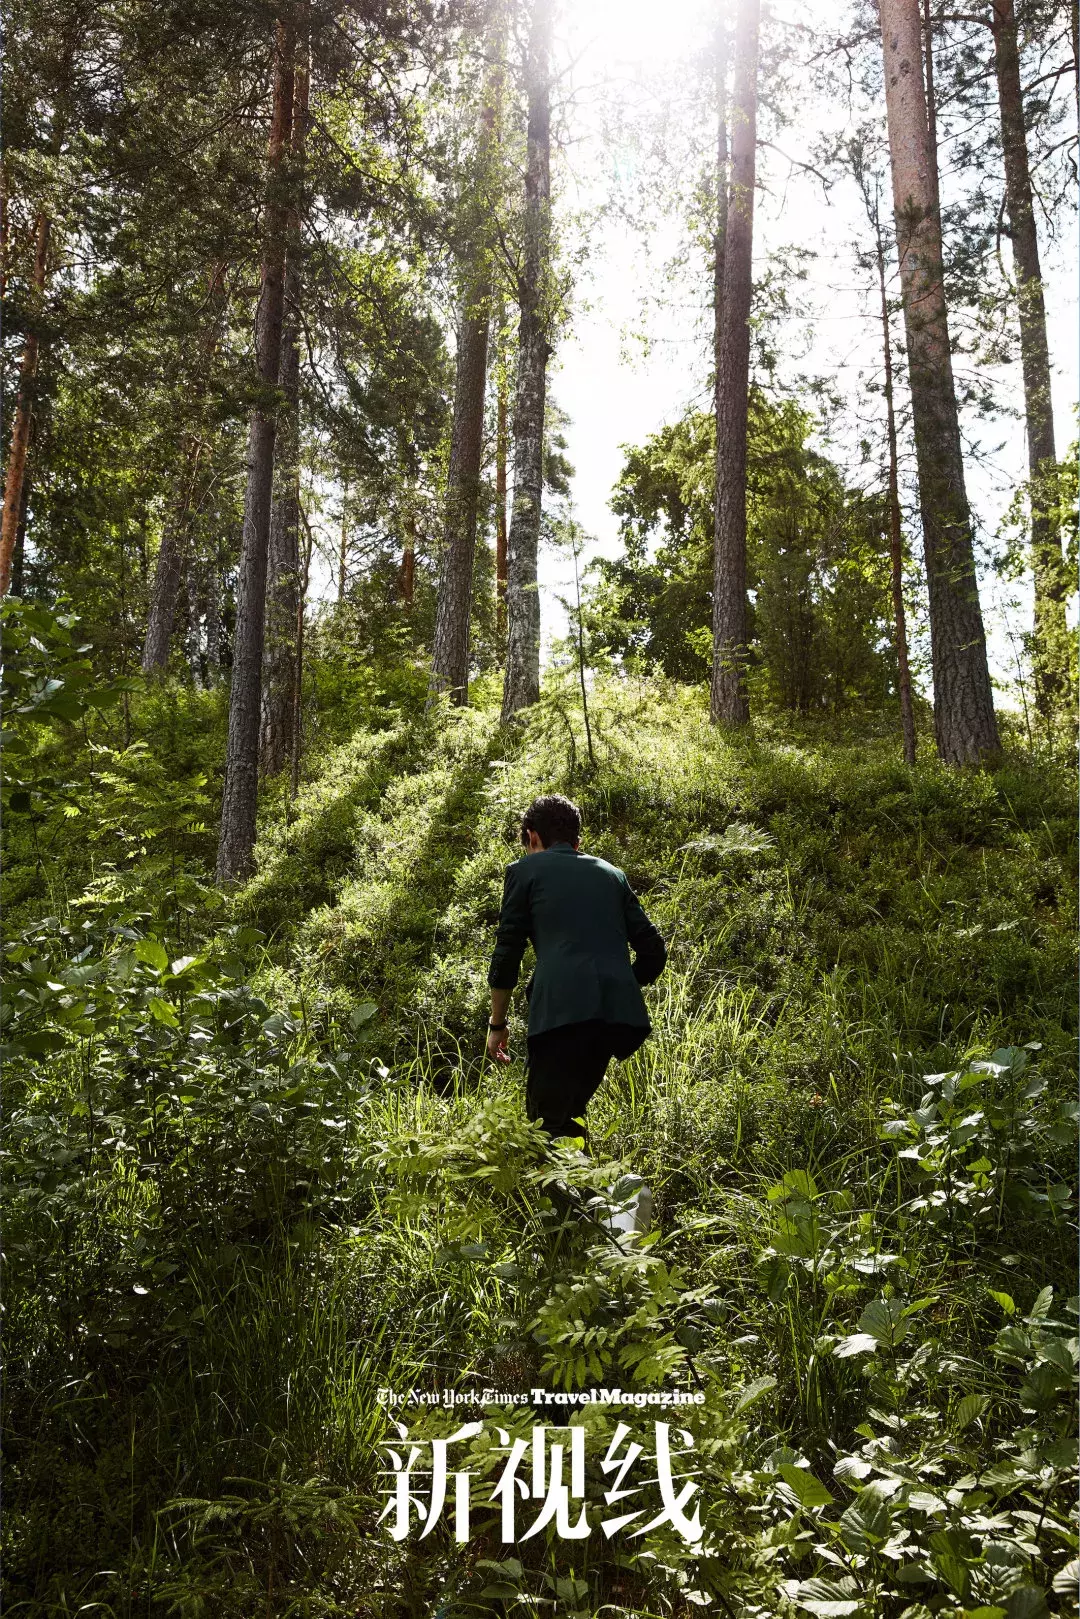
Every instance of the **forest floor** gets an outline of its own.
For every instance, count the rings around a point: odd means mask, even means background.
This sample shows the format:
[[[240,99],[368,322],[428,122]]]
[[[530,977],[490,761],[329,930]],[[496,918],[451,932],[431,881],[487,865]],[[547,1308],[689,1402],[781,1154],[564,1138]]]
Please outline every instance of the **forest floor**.
[[[254,879],[226,902],[212,893],[210,814],[222,727],[215,698],[173,690],[88,726],[77,749],[54,726],[28,749],[32,807],[9,837],[7,1091],[6,1611],[12,1614],[411,1616],[485,1614],[967,1615],[1006,1619],[1075,1610],[1075,836],[1073,771],[1015,748],[994,773],[904,766],[892,722],[766,718],[736,739],[710,729],[701,692],[657,682],[597,684],[592,765],[577,715],[556,690],[515,733],[486,708],[406,717],[389,706],[323,754],[294,806],[267,792]],[[622,867],[671,946],[668,972],[648,994],[654,1037],[611,1075],[590,1108],[591,1155],[547,1145],[523,1116],[521,1060],[500,1072],[482,1060],[487,964],[518,812],[539,789],[569,791],[583,807],[585,847]],[[702,1534],[688,1540],[675,1521],[606,1537],[602,1458],[616,1426],[610,1409],[582,1405],[588,1535],[522,1534],[541,1504],[519,1503],[518,1539],[504,1543],[491,1493],[515,1436],[532,1442],[533,1391],[614,1388],[705,1394],[701,1405],[619,1408],[629,1434],[655,1457],[659,1417],[690,1436]],[[458,1544],[450,1505],[425,1538],[394,1539],[384,1518],[394,1418],[421,1444],[481,1420],[450,1464],[471,1474],[471,1538]],[[603,1227],[565,1214],[553,1176],[587,1198],[627,1171],[652,1187],[654,1231],[614,1245]],[[511,1391],[518,1402],[386,1408],[379,1390]],[[63,806],[75,781],[82,825]]]

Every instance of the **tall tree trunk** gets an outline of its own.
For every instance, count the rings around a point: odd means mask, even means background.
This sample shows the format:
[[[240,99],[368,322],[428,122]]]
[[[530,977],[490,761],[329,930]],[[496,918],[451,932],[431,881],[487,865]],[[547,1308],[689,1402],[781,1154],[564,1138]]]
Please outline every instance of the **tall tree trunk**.
[[[720,340],[716,388],[717,471],[714,520],[713,663],[711,690],[711,719],[715,722],[741,726],[749,721],[749,708],[745,682],[748,651],[746,580],[746,473],[752,259],[760,0],[740,0],[736,21],[734,93],[732,111],[730,195],[724,234]]]
[[[167,665],[184,563],[188,521],[198,479],[198,471],[204,446],[201,438],[193,433],[187,437],[175,508],[165,518],[155,565],[141,665],[146,674],[163,674]]]
[[[222,589],[220,557],[216,554],[206,561],[202,574],[206,636],[206,666],[204,683],[208,690],[216,685],[222,673]]]
[[[343,485],[339,545],[337,595],[337,601],[340,606],[345,600],[347,577],[348,535],[347,503],[348,499],[348,482]]]
[[[454,408],[431,671],[431,692],[446,691],[457,706],[466,704],[468,693],[469,636],[480,480],[491,283],[487,269],[471,280],[459,324]],[[483,247],[477,243],[476,252],[485,256]]]
[[[290,797],[295,801],[299,785],[302,750],[302,689],[305,634],[305,607],[310,578],[312,551],[312,533],[305,516],[305,542],[302,575],[296,599],[295,648],[295,675],[291,695],[292,704],[290,718]]]
[[[302,279],[301,219],[298,192],[304,168],[308,112],[309,73],[306,42],[295,73],[290,144],[292,201],[289,210],[282,341],[279,375],[281,401],[275,451],[275,491],[270,521],[260,748],[262,773],[275,776],[287,763],[297,673],[297,604],[300,586],[299,507],[300,450],[299,392]]]
[[[413,603],[415,579],[415,558],[417,527],[415,512],[411,508],[404,516],[404,539],[401,568],[400,585],[402,600],[407,610],[411,611]]]
[[[1067,587],[1057,511],[1057,466],[1046,317],[1026,139],[1017,31],[1013,0],[992,0],[992,21],[1010,232],[1017,289],[1030,482],[1032,571],[1034,580],[1034,672],[1036,705],[1044,716],[1053,711],[1065,695],[1068,678],[1066,603]]]
[[[35,390],[40,350],[39,324],[42,317],[51,226],[49,216],[41,210],[35,220],[33,279],[28,324],[20,366],[17,395],[5,481],[2,514],[0,521],[0,597],[7,594],[10,584],[12,561],[23,507]]]
[[[528,113],[523,262],[517,288],[520,311],[514,417],[514,486],[507,554],[507,649],[502,712],[503,721],[539,700],[540,687],[540,615],[537,570],[542,501],[547,362],[551,354],[545,305],[550,233],[550,65],[552,0],[534,0],[526,66]]]
[[[171,510],[165,518],[152,581],[141,667],[146,674],[164,673],[167,665],[178,597],[188,544],[188,526],[197,486],[199,468],[205,446],[201,431],[197,427],[186,435],[182,465]],[[208,389],[210,366],[220,338],[222,319],[226,306],[226,261],[218,261],[211,267],[207,300],[211,313],[210,323],[202,343],[202,363],[194,385],[194,402],[197,407]]]
[[[937,746],[942,760],[951,764],[975,763],[1001,751],[994,713],[975,567],[970,513],[966,493],[943,280],[940,214],[935,196],[922,68],[922,31],[918,0],[879,0],[894,203],[907,342],[929,602]]]
[[[504,315],[500,309],[499,329],[500,335],[500,350],[497,360],[496,479],[496,625],[497,643],[501,651],[505,650],[506,627],[507,560],[507,466],[509,443],[509,413],[508,380],[501,336],[504,330]]]
[[[937,127],[932,0],[922,0],[922,48],[929,143],[931,183],[936,207],[940,210],[940,184]]]
[[[881,310],[889,466],[888,475],[888,501],[892,597],[899,694],[905,762],[912,766],[916,761],[916,743],[903,592],[903,550],[901,512],[899,496],[898,455],[890,326],[887,296],[884,246],[877,203],[875,195],[873,215]]]
[[[461,223],[465,240],[461,313],[458,332],[455,394],[430,682],[431,693],[448,692],[453,703],[464,706],[468,698],[469,640],[482,453],[487,360],[492,292],[491,246],[488,227],[491,169],[495,154],[499,64],[487,73],[475,160]]]
[[[256,327],[256,355],[262,395],[249,421],[248,473],[237,589],[237,613],[234,633],[224,793],[217,865],[217,879],[224,883],[244,877],[250,870],[256,827],[261,684],[268,544],[271,510],[278,381],[281,355],[288,211],[280,197],[280,175],[290,134],[294,72],[294,40],[291,25],[279,19],[276,34],[273,105],[268,151],[264,249]]]
[[[17,528],[10,579],[10,590],[16,597],[21,599],[24,593],[25,545],[27,513],[29,488],[28,484],[24,483],[22,503]],[[31,451],[38,431],[38,425],[35,421],[31,439]]]
[[[714,413],[719,405],[719,386],[723,321],[723,286],[729,198],[728,110],[727,76],[728,62],[727,17],[724,11],[718,17],[716,36],[717,153],[716,160],[716,226],[713,245],[713,309]],[[717,445],[717,475],[719,467],[719,439]]]

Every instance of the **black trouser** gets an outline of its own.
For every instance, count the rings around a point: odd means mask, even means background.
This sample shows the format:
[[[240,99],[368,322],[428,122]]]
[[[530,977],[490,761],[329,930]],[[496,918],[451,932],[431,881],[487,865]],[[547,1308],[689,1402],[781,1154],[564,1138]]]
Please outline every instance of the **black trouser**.
[[[526,1111],[529,1119],[538,1121],[550,1136],[571,1135],[585,1136],[584,1119],[586,1105],[601,1084],[611,1058],[623,1059],[639,1048],[649,1033],[649,1027],[592,1020],[565,1025],[529,1037],[526,1083]]]

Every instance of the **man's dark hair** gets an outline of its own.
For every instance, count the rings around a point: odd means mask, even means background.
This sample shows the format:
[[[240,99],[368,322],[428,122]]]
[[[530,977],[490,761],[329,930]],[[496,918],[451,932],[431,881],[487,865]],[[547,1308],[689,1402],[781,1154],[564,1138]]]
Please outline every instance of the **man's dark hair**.
[[[557,842],[576,843],[580,837],[581,827],[581,815],[577,806],[564,796],[557,794],[539,796],[523,814],[521,826],[521,841],[527,844],[527,834],[531,830],[537,834],[545,849]]]

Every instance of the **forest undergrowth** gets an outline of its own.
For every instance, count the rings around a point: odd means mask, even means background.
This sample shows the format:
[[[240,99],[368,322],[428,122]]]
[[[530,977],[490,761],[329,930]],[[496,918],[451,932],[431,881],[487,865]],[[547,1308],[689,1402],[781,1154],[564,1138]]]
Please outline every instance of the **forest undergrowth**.
[[[1020,1619],[1076,1611],[1074,772],[1015,743],[993,773],[904,766],[891,720],[762,718],[734,740],[709,727],[703,692],[657,680],[596,682],[591,766],[578,715],[556,680],[525,725],[505,730],[481,691],[473,710],[373,706],[367,724],[327,745],[295,803],[267,792],[254,879],[228,900],[213,890],[211,808],[219,791],[223,718],[214,694],[95,688],[71,625],[15,617],[28,654],[8,693],[6,1101],[6,1612],[16,1614],[364,1616],[792,1614]],[[586,847],[622,867],[670,943],[670,968],[649,996],[654,1038],[612,1074],[590,1109],[590,1151],[548,1149],[522,1111],[522,1025],[515,1014],[508,1072],[482,1062],[487,962],[519,809],[543,788],[569,791],[583,807]],[[676,1418],[693,1439],[703,1537],[691,1545],[666,1524],[637,1537],[599,1533],[604,1480],[588,1454],[588,1538],[502,1541],[489,1488],[503,1459],[492,1434],[529,1437],[533,1388],[705,1391]],[[472,1539],[457,1545],[449,1522],[396,1542],[382,1522],[390,1420],[379,1389],[521,1390],[520,1404],[408,1410],[411,1436],[448,1435],[470,1416],[487,1420],[454,1463],[473,1472]],[[630,1172],[653,1188],[654,1231],[618,1245],[597,1222],[568,1215],[555,1176],[586,1203]],[[571,1419],[606,1443],[613,1418],[594,1404]],[[657,1411],[628,1405],[620,1419],[645,1444]]]

